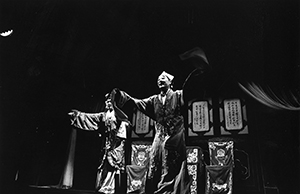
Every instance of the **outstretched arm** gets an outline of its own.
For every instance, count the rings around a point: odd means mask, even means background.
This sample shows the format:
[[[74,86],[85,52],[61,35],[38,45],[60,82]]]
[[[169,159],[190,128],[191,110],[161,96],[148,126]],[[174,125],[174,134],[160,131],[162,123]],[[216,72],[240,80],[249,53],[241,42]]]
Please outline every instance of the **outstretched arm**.
[[[72,111],[67,114],[72,118],[70,118],[71,122],[71,125],[80,129],[91,131],[95,131],[98,130],[99,124],[102,120],[104,112],[96,113],[86,113],[76,110],[72,110]]]
[[[143,99],[139,99],[132,97],[128,94],[125,92],[118,89],[114,89],[111,94],[112,94],[112,98],[114,99],[114,102],[117,107],[122,108],[126,103],[130,101],[133,102],[136,107],[142,112],[148,116],[152,118],[154,118],[153,105],[153,100],[154,96],[151,96],[147,98]]]

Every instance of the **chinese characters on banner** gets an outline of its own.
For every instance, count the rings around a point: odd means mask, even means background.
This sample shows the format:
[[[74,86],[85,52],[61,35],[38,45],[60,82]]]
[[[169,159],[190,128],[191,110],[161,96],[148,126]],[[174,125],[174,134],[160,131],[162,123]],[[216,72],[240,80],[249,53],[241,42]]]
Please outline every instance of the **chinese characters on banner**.
[[[189,102],[188,119],[189,126],[188,133],[189,136],[208,135],[214,135],[212,121],[213,123],[212,110],[212,105],[211,99],[206,99],[208,100]]]
[[[208,107],[208,103],[205,101],[200,101],[198,102],[194,102],[192,106],[192,110],[193,116],[192,114],[193,122],[192,120],[193,127],[193,131],[197,132],[208,131],[209,129],[209,124]]]
[[[154,121],[147,116],[145,114],[138,110],[136,110],[136,111],[133,115],[133,125],[134,129],[131,136],[134,138],[141,138],[141,136],[144,137],[151,137],[153,136],[153,132],[152,128],[154,127]]]
[[[239,99],[227,99],[223,101],[220,98],[220,113],[220,118],[221,126],[220,124],[221,135],[230,135],[232,132],[240,134],[248,134],[248,129],[246,112],[246,108],[245,103],[244,103]]]
[[[137,111],[136,118],[136,128],[135,132],[138,134],[145,134],[149,132],[149,122],[150,118],[146,116],[146,115],[139,111]]]
[[[242,118],[242,113],[241,104],[239,99],[234,99],[232,100],[224,100],[225,121],[225,125],[226,129],[231,130],[237,130],[242,129],[243,125]]]
[[[220,127],[220,135],[231,135],[232,133],[243,134],[248,134],[248,127],[247,122],[246,107],[245,102],[237,98],[232,99],[219,99],[219,112],[213,113],[213,109],[212,100],[210,99],[195,101],[190,101],[188,107],[189,107],[188,112],[188,136],[212,136],[219,133],[216,130]],[[213,119],[213,114],[217,114],[215,113],[219,113],[220,123],[215,126]]]

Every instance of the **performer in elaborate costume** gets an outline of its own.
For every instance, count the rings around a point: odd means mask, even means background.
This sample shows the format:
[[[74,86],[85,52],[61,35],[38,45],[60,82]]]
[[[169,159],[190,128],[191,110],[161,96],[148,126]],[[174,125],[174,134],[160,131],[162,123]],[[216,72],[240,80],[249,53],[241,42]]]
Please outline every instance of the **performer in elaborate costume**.
[[[122,107],[127,101],[133,101],[137,108],[151,118],[156,121],[155,128],[156,131],[150,153],[150,160],[146,183],[146,193],[152,194],[153,193],[162,193],[167,194],[171,193],[182,194],[189,193],[190,178],[188,174],[186,160],[186,151],[185,138],[184,119],[181,110],[183,106],[183,94],[182,90],[173,91],[172,86],[172,81],[174,77],[168,73],[164,72],[158,77],[157,83],[160,93],[144,99],[137,99],[132,97],[125,92],[115,89],[111,93],[118,107]]]
[[[90,131],[105,130],[103,133],[99,131],[99,135],[104,134],[105,142],[104,154],[99,167],[98,168],[96,186],[96,191],[103,193],[115,193],[115,174],[120,174],[120,171],[125,171],[125,162],[124,145],[126,138],[126,133],[129,123],[125,114],[112,104],[110,97],[107,95],[107,99],[105,102],[105,111],[98,113],[87,113],[81,112],[77,110],[72,110],[69,114],[71,117],[71,125],[77,128]],[[101,122],[104,122],[105,126],[105,129],[99,127]]]

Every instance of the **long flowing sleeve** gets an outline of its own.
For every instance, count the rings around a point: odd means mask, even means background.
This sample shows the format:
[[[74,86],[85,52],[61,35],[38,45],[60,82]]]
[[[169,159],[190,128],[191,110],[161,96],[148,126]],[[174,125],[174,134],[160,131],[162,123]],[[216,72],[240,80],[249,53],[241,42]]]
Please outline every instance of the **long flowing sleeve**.
[[[103,112],[99,113],[86,113],[78,111],[76,116],[74,116],[71,120],[71,125],[78,128],[83,130],[94,131],[98,130],[99,126],[99,123],[103,121],[102,120],[104,114]]]
[[[147,98],[142,99],[138,99],[130,96],[130,95],[123,91],[117,90],[116,89],[114,90],[115,100],[114,98],[117,107],[122,108],[127,102],[132,101],[139,110],[151,118],[155,120],[154,110],[153,105],[153,98],[156,96],[154,95]]]

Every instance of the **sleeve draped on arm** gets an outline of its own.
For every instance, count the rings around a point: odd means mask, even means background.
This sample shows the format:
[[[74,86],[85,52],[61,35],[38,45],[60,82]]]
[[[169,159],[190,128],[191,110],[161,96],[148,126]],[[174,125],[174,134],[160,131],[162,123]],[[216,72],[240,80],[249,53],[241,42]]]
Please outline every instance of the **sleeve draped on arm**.
[[[153,102],[153,97],[155,96],[148,97],[150,98],[140,99],[134,98],[130,96],[130,95],[123,91],[117,90],[119,91],[114,93],[117,94],[115,99],[116,105],[117,107],[122,108],[127,102],[131,101],[134,103],[138,110],[139,110],[151,118],[154,119]]]
[[[79,112],[77,116],[73,118],[73,120],[72,125],[80,129],[91,131],[95,131],[98,130],[99,124],[100,123],[103,116],[103,113],[87,113]]]

